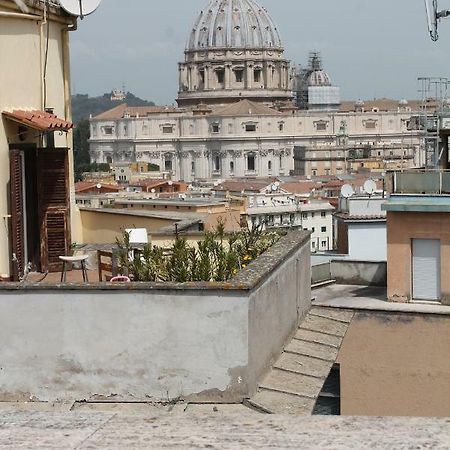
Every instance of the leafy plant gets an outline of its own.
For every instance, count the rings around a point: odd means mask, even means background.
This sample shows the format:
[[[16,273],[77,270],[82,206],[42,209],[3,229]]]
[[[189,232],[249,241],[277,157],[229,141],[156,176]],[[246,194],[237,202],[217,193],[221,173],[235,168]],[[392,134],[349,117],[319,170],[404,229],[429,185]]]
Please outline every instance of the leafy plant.
[[[231,278],[274,244],[281,237],[278,233],[264,231],[262,226],[257,226],[226,236],[224,224],[220,222],[214,232],[207,232],[202,240],[198,242],[197,247],[190,246],[184,238],[178,236],[170,249],[165,250],[156,246],[146,245],[137,251],[130,243],[130,235],[125,230],[121,239],[117,239],[117,245],[119,249],[119,261],[123,274],[130,276],[135,281],[160,282],[177,282],[182,283],[191,281],[222,282]]]

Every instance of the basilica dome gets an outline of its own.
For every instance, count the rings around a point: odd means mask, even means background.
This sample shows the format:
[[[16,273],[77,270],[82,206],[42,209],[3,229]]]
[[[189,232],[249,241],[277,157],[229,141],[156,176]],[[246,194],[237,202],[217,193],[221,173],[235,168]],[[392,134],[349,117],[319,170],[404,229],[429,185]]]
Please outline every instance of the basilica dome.
[[[204,49],[219,48],[271,49],[270,48],[282,49],[282,43],[279,31],[265,8],[260,5],[254,0],[212,0],[209,4],[200,14],[189,37],[187,45],[187,51],[196,51]]]

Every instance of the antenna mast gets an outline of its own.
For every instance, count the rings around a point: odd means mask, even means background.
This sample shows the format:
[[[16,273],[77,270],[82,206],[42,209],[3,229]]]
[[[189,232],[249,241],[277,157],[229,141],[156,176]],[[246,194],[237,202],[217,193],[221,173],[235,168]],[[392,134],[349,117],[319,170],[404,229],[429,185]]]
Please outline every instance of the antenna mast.
[[[441,19],[445,18],[450,16],[450,10],[443,10],[439,11],[438,0],[425,0],[425,5],[427,18],[428,30],[432,41],[434,42],[438,41],[439,37],[438,30],[438,26]]]

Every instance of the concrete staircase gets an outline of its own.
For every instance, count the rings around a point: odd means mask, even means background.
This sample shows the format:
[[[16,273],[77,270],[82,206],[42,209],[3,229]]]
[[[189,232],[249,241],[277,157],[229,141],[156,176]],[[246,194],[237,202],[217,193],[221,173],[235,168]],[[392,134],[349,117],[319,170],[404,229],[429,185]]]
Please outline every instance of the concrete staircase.
[[[267,413],[299,415],[311,415],[318,397],[327,378],[336,360],[343,339],[354,315],[353,311],[344,310],[321,307],[313,307],[301,324],[295,335],[269,373],[260,385],[257,394],[248,401],[249,405]]]

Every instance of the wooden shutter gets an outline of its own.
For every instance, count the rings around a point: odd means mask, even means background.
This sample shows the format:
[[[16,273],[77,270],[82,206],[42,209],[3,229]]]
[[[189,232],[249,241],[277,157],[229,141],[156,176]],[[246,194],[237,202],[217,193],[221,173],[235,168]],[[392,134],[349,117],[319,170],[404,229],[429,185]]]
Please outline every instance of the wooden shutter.
[[[59,256],[68,255],[70,250],[70,219],[68,153],[66,149],[39,149],[37,153],[38,157],[38,176],[40,217],[41,231],[40,229],[41,245],[41,265],[43,271],[55,272],[61,270],[62,266]]]
[[[25,266],[25,229],[23,216],[24,214],[24,200],[23,167],[23,153],[17,149],[10,152],[10,212],[11,218],[10,231],[11,241],[10,239],[11,251],[11,277],[13,281],[18,281],[23,274]]]

